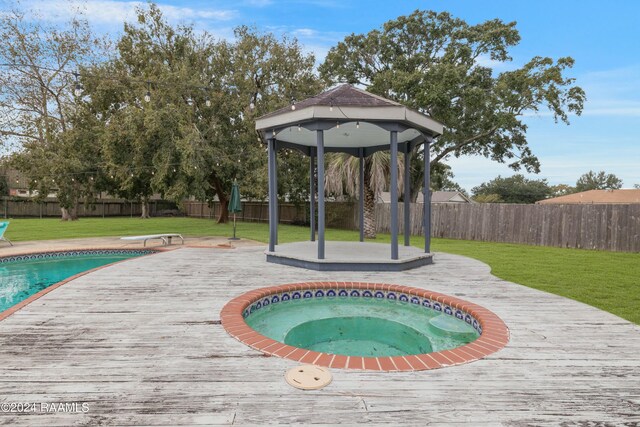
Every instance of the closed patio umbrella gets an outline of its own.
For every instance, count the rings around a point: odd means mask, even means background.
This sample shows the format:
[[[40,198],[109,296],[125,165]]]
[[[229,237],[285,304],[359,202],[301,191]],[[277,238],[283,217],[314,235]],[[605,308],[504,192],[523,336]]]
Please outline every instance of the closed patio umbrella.
[[[230,199],[228,205],[228,211],[233,214],[233,237],[228,240],[240,240],[236,236],[236,214],[242,211],[239,188],[238,187],[237,180],[234,180],[232,187]]]

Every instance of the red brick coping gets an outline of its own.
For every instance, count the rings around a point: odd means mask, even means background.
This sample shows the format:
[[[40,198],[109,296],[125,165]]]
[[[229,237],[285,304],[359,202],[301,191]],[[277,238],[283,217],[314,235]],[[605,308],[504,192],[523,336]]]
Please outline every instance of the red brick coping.
[[[129,259],[122,260],[100,266],[89,270],[83,271],[47,287],[5,310],[0,313],[0,322],[34,301],[63,285],[73,280],[92,272],[129,260]],[[105,250],[124,251],[122,252],[130,251],[143,250],[150,253],[144,255],[140,255],[140,257],[152,255],[159,252],[168,250],[164,248],[154,248],[150,249],[142,248],[129,249],[117,248],[100,247],[98,248],[64,249],[60,250],[29,252],[24,252],[0,257],[3,258],[9,258],[42,254],[53,253],[76,252],[88,252]]]
[[[375,283],[351,282],[307,282],[281,285],[257,289],[239,296],[228,302],[221,311],[221,323],[229,334],[241,342],[267,355],[276,356],[299,362],[334,368],[358,369],[382,371],[413,371],[433,369],[466,363],[481,359],[504,348],[509,340],[509,330],[503,321],[494,313],[478,305],[450,296],[422,289],[398,285]],[[290,293],[312,291],[314,294],[319,291],[337,293],[343,290],[374,294],[380,290],[387,298],[389,293],[412,298],[417,297],[424,304],[438,305],[442,312],[451,311],[456,315],[462,313],[464,318],[468,319],[467,314],[478,323],[476,328],[481,335],[470,343],[454,349],[424,354],[387,357],[366,357],[337,355],[312,351],[287,345],[264,336],[252,329],[244,320],[252,306],[269,297]]]

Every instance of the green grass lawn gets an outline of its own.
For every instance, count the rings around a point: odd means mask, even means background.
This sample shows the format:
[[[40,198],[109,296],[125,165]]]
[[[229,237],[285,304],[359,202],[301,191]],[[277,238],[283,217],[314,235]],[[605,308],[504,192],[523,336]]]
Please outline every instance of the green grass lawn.
[[[441,239],[433,239],[433,250],[468,256],[482,261],[491,266],[492,274],[503,279],[577,300],[610,312],[640,325],[640,254],[542,247],[523,245]],[[84,237],[119,236],[176,232],[187,236],[232,236],[232,224],[216,224],[213,220],[189,218],[155,218],[144,220],[133,218],[85,218],[74,222],[62,222],[57,219],[12,219],[6,235],[15,242],[31,240],[41,240]],[[237,227],[237,236],[264,242],[268,240],[268,224],[238,222]],[[304,227],[281,225],[278,230],[280,243],[305,240],[309,238],[309,230]],[[329,229],[326,234],[327,240],[358,240],[358,232]],[[417,246],[423,246],[423,238],[413,237],[413,243]],[[380,235],[375,241],[389,242],[389,235]]]

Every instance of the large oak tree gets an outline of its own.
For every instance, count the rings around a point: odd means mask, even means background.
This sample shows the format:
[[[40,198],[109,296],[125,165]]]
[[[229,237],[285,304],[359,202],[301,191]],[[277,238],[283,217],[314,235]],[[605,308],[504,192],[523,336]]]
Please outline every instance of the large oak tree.
[[[228,195],[233,179],[238,179],[243,195],[263,199],[266,193],[266,157],[263,147],[256,135],[254,117],[286,105],[293,96],[308,96],[320,88],[319,81],[313,72],[314,57],[303,54],[297,41],[262,33],[247,27],[236,28],[234,42],[214,40],[207,32],[197,33],[189,26],[173,26],[166,22],[156,5],[138,9],[137,23],[126,24],[114,58],[87,72],[86,86],[89,100],[86,105],[103,124],[101,136],[105,166],[116,192],[122,196],[140,199],[144,206],[154,191],[177,203],[192,195],[201,200],[220,199],[221,205],[219,221],[226,221]],[[304,171],[301,156],[288,152],[281,156],[281,169]],[[298,187],[295,182],[283,181],[282,194],[295,195],[306,188]]]
[[[584,91],[574,84],[574,79],[565,75],[575,62],[569,57],[554,59],[536,56],[517,68],[510,64],[509,49],[521,41],[515,22],[505,23],[496,18],[473,26],[445,12],[422,11],[418,10],[410,15],[397,18],[366,34],[351,34],[330,51],[320,69],[321,75],[330,83],[345,82],[365,87],[371,92],[397,101],[427,114],[445,124],[445,131],[432,146],[432,161],[436,166],[447,161],[451,156],[480,155],[501,163],[506,163],[515,170],[523,168],[530,172],[539,172],[539,161],[526,140],[527,125],[523,120],[525,114],[549,111],[555,120],[569,123],[569,114],[581,114],[585,97]],[[419,151],[413,158],[412,188],[422,180],[419,162],[423,152]],[[490,65],[506,63],[511,71],[497,72]]]

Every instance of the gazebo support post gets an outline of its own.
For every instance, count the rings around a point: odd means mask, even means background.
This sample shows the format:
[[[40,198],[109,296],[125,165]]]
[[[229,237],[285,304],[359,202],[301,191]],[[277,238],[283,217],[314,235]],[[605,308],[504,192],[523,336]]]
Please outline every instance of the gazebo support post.
[[[279,206],[277,197],[278,193],[278,163],[277,159],[278,143],[274,138],[273,162],[274,166],[273,170],[274,170],[273,180],[274,182],[274,199],[275,203],[274,207],[275,229],[275,234],[274,241],[275,245],[278,245],[278,236],[279,214]]]
[[[269,251],[274,253],[277,239],[277,191],[275,156],[275,138],[267,139],[268,147],[268,176],[269,198]]]
[[[424,145],[424,182],[423,186],[424,200],[423,220],[425,244],[425,253],[430,253],[431,233],[431,202],[430,179],[430,149],[431,137],[426,137]]]
[[[312,147],[310,150],[310,206],[310,241],[315,241],[315,179],[315,153]]]
[[[411,200],[411,185],[410,164],[411,156],[409,143],[405,143],[404,160],[404,193],[403,197],[404,209],[404,246],[410,246],[410,240],[411,224],[410,220]]]
[[[390,132],[390,200],[391,214],[391,221],[390,225],[391,229],[391,260],[398,260],[398,180],[398,148],[397,141],[398,133],[395,129]]]
[[[364,242],[364,149],[360,148],[359,151],[359,220],[360,242]]]
[[[318,255],[318,259],[325,259],[325,210],[324,195],[325,191],[324,186],[325,173],[324,168],[324,137],[323,130],[316,130],[317,148],[317,175],[318,183],[317,181],[318,195],[318,244],[317,249]]]

